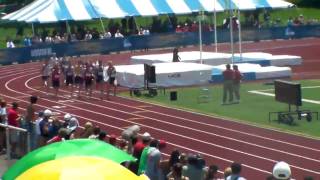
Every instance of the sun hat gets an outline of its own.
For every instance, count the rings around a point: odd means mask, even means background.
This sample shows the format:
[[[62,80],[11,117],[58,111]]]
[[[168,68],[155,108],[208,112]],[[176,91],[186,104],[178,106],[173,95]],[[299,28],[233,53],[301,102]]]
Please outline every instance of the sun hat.
[[[47,108],[44,112],[44,116],[48,117],[52,115],[52,111],[48,109]]]
[[[289,179],[291,175],[291,171],[290,166],[285,162],[281,161],[277,163],[276,163],[273,169],[273,176],[278,179],[284,180]]]
[[[145,132],[142,136],[142,140],[143,140],[147,141],[151,139],[151,135],[147,132]]]

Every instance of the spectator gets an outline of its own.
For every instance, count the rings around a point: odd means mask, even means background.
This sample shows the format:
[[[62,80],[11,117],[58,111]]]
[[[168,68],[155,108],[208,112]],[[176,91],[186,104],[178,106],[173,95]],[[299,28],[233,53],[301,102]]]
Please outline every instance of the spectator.
[[[46,142],[48,143],[46,144],[49,144],[57,142],[64,141],[66,136],[67,136],[68,130],[65,128],[60,128],[57,135],[52,138]]]
[[[39,113],[38,111],[38,117],[35,121],[35,138],[34,140],[36,144],[36,148],[40,146],[40,138],[41,134],[40,127],[40,122],[43,120],[44,116],[44,112],[40,111]]]
[[[188,164],[188,158],[186,153],[181,153],[179,158],[179,162],[184,166]]]
[[[52,118],[49,120],[53,120],[52,121],[49,125],[49,139],[53,138],[53,137],[58,135],[58,132],[59,130],[62,126],[60,122],[57,118]]]
[[[172,169],[175,164],[178,163],[179,163],[179,159],[180,153],[178,150],[174,150],[173,152],[172,150],[169,160],[167,160],[161,161],[161,168],[164,175],[168,175]]]
[[[67,128],[70,122],[71,117],[72,118],[71,114],[67,113],[64,115],[64,119],[63,126],[65,128]]]
[[[174,164],[174,165],[171,172],[169,173],[167,177],[168,179],[169,180],[189,180],[189,178],[185,176],[182,175],[182,167],[183,167],[181,163],[178,163]]]
[[[290,180],[291,178],[291,171],[290,167],[286,162],[280,161],[281,162],[277,162],[273,168],[273,173],[272,171],[273,176],[275,179],[276,180]]]
[[[183,28],[182,29],[183,32],[189,32],[189,27],[188,23],[185,23]]]
[[[6,101],[2,99],[0,99],[0,123],[2,124],[6,124],[7,122],[7,116],[6,105]],[[5,152],[6,143],[5,134],[5,128],[1,127],[0,128],[0,154],[6,153]]]
[[[231,171],[232,171],[231,175],[228,176],[226,180],[235,180],[233,179],[242,180],[246,180],[246,179],[240,176],[242,167],[241,168],[241,164],[237,163],[232,163],[231,166]]]
[[[117,139],[116,136],[117,135],[111,134],[109,138],[109,144],[110,144],[114,146],[116,146]]]
[[[46,144],[46,143],[49,139],[49,125],[50,127],[49,120],[50,116],[51,118],[52,112],[50,110],[46,109],[44,112],[44,116],[42,120],[41,120],[39,124],[40,132],[40,146],[42,146]]]
[[[23,43],[24,41],[24,46],[28,47],[33,45],[32,44],[31,38],[27,37],[25,37]]]
[[[30,104],[27,106],[26,111],[25,119],[26,123],[26,128],[30,134],[30,138],[31,138],[29,142],[30,142],[30,145],[31,149],[35,149],[36,146],[35,142],[36,144],[34,128],[33,122],[34,123],[36,119],[35,112],[35,104],[37,103],[38,97],[36,96],[31,96],[30,99]]]
[[[67,129],[68,129],[73,132],[79,127],[79,123],[76,117],[72,117],[70,120],[68,127],[67,125]]]
[[[133,149],[133,156],[138,159],[137,160],[136,162],[131,162],[129,168],[130,170],[136,174],[137,174],[141,156],[142,153],[144,148],[149,145],[151,138],[150,134],[147,132],[146,132],[141,136],[142,141],[140,140],[136,141],[138,142],[134,144]]]
[[[148,149],[147,150],[148,153],[147,154],[146,159],[142,159],[142,156],[141,159],[142,163],[146,162],[145,169],[145,173],[150,179],[155,180],[159,179],[163,179],[163,175],[161,172],[160,166],[161,158],[161,154],[159,146],[159,141],[157,140],[152,140]]]
[[[229,177],[232,173],[232,171],[231,167],[226,167],[228,168],[225,168],[224,173],[224,177],[226,180],[228,176]]]
[[[7,118],[8,120],[8,125],[16,127],[20,127],[19,122],[20,124],[21,117],[18,113],[17,111],[18,109],[18,103],[14,102],[12,103],[12,107],[9,109]],[[18,156],[17,151],[17,145],[19,137],[19,132],[16,130],[10,130],[9,137],[10,135],[10,141],[12,157],[16,157]]]
[[[9,39],[6,44],[6,47],[9,48],[15,48],[14,42],[10,39]]]
[[[182,29],[180,25],[177,25],[175,32],[178,33],[182,33],[183,31],[183,27]]]
[[[93,130],[93,134],[88,137],[90,139],[98,139],[99,135],[101,131],[99,126],[95,126]]]
[[[104,141],[105,143],[105,137],[106,139],[107,133],[103,131],[99,133],[99,135],[97,139],[101,141]]]
[[[207,171],[205,167],[205,163],[203,159],[201,157],[194,155],[189,155],[188,160],[188,164],[184,166],[183,165],[182,174],[183,175],[187,177],[191,180],[195,180],[204,179],[206,174],[207,174]]]
[[[86,122],[84,126],[84,129],[80,135],[80,138],[88,138],[91,134],[92,136],[93,130],[93,126],[91,122]]]
[[[121,34],[119,29],[118,29],[115,34],[115,38],[123,38],[125,37]]]
[[[192,26],[191,24],[190,32],[197,32],[199,28],[197,23],[195,22],[197,21],[193,21]]]
[[[206,177],[205,180],[218,180],[219,178],[217,176],[218,170],[218,166],[214,165],[210,165],[212,166],[209,166],[208,172]]]

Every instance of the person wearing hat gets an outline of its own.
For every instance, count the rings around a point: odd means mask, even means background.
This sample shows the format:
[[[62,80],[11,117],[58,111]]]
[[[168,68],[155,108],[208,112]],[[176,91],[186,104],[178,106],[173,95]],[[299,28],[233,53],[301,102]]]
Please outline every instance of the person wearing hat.
[[[77,119],[78,118],[72,117],[69,122],[69,125],[67,127],[68,129],[72,131],[72,132],[76,130],[77,127],[79,127],[79,123]]]
[[[47,108],[44,112],[44,116],[42,120],[41,120],[39,124],[40,132],[40,141],[39,146],[44,146],[49,139],[49,125],[50,127],[49,119],[52,115],[52,111],[48,109]]]
[[[43,119],[44,115],[44,113],[45,112],[42,111],[38,112],[38,117],[35,122],[35,138],[36,146],[35,148],[39,147],[40,141],[41,132],[40,131],[40,123]]]
[[[129,169],[136,174],[138,170],[138,166],[140,162],[141,155],[145,147],[149,145],[151,139],[151,135],[147,132],[146,132],[141,136],[141,140],[138,140],[135,144],[133,148],[133,156],[138,159],[136,160],[138,161],[134,162],[130,163]]]
[[[124,130],[121,134],[122,139],[126,140],[128,143],[128,153],[132,154],[132,145],[133,147],[132,141],[132,137],[137,137],[137,135],[140,130],[140,126],[137,125],[133,125]]]
[[[290,167],[286,162],[280,161],[281,162],[277,162],[273,168],[273,172],[272,173],[275,180],[290,180],[291,178],[291,171]]]

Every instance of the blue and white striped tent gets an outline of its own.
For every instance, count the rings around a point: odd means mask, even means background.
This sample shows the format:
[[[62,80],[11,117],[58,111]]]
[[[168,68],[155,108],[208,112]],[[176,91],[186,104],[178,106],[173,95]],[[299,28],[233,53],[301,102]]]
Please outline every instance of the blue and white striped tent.
[[[130,16],[154,16],[162,14],[187,14],[204,10],[210,12],[217,11],[217,12],[229,9],[251,10],[259,8],[287,8],[294,5],[282,0],[37,0],[32,3],[17,11],[3,17],[3,19],[30,22],[39,22],[43,23],[48,22],[53,22],[69,20],[88,20],[98,18],[120,18]]]

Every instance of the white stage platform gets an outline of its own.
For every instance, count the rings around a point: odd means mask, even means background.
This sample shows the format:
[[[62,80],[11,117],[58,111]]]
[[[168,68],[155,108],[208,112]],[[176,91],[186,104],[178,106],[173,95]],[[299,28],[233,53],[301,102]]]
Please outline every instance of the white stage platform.
[[[259,64],[263,66],[287,66],[298,65],[302,64],[302,59],[300,56],[282,55],[273,55],[268,53],[258,52],[251,52],[242,54],[242,59],[240,59],[240,54],[234,54],[234,63],[252,63]],[[158,63],[172,62],[172,53],[167,53],[163,54],[157,54],[137,56],[131,56],[131,64],[141,64],[145,63],[149,64]],[[231,63],[231,54],[223,53],[203,52],[202,54],[203,64],[212,65],[219,65],[224,64]],[[200,51],[191,51],[189,52],[179,52],[179,56],[181,57],[181,61],[184,62],[200,63]]]
[[[163,87],[182,86],[186,86],[206,84],[211,80],[211,76],[213,67],[208,65],[201,64],[195,63],[189,63],[178,62],[174,63],[157,63],[153,64],[156,70],[156,83],[149,84],[154,86]],[[119,85],[126,87],[133,88],[140,88],[144,87],[144,64],[137,64],[135,65],[123,65],[115,66],[117,71],[116,77]]]
[[[172,53],[167,53],[163,54],[154,54],[150,55],[132,56],[131,59],[131,63],[134,64],[140,64],[147,63],[145,64],[162,63],[167,63],[172,62]],[[225,53],[224,53],[202,52],[202,56],[203,64],[212,65],[218,65],[222,64],[231,63],[231,55],[226,53]],[[196,63],[201,63],[200,60],[200,52],[198,51],[191,51],[187,52],[179,52],[179,55],[181,59],[181,62]]]
[[[258,64],[242,63],[238,64],[237,64],[240,71],[240,72],[244,74],[244,79],[247,80],[256,80],[265,79],[282,78],[286,78],[291,77],[292,73],[291,68],[287,67],[282,67],[270,66],[264,67]],[[213,67],[212,76],[212,81],[215,82],[220,82],[223,80],[222,73],[225,69],[225,65],[218,65],[220,66],[215,66]]]

